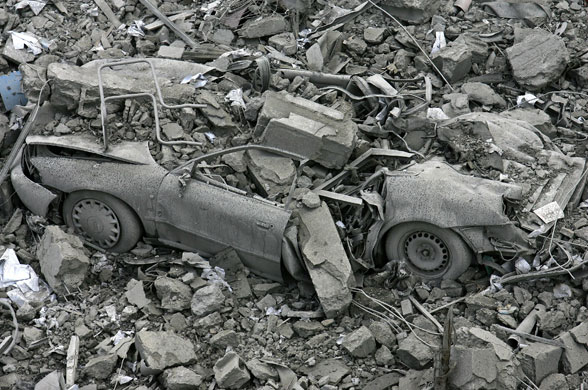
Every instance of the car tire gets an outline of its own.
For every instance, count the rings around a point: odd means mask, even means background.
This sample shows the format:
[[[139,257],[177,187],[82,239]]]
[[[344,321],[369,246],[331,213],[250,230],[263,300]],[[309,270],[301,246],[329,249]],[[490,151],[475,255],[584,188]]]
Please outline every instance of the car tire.
[[[119,199],[104,193],[92,191],[78,191],[68,195],[63,204],[63,215],[66,222],[71,227],[87,241],[109,252],[118,253],[123,253],[133,249],[142,236],[142,226],[140,220],[131,208]]]
[[[385,235],[385,250],[388,260],[403,260],[409,269],[414,273],[426,279],[456,279],[469,267],[473,259],[472,251],[459,235],[452,230],[421,222],[411,222],[395,226]]]

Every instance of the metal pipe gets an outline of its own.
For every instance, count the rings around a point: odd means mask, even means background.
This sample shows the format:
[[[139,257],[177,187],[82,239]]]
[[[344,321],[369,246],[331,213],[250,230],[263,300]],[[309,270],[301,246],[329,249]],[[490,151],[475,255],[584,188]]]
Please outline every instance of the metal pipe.
[[[530,334],[535,326],[537,322],[539,315],[545,313],[546,307],[541,304],[537,304],[531,312],[527,316],[519,325],[515,330],[519,333]],[[513,348],[518,348],[523,338],[517,334],[514,334],[508,337],[507,343]]]

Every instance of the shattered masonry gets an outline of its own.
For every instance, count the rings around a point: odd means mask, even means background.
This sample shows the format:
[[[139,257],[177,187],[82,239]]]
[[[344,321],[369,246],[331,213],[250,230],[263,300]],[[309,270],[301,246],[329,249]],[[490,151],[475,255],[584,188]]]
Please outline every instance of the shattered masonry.
[[[0,7],[0,390],[27,389],[93,390],[282,389],[330,390],[479,389],[579,389],[587,387],[588,347],[588,203],[586,153],[588,126],[588,3],[583,0],[506,1],[434,0],[341,1],[287,0],[260,2],[141,0],[5,0]]]

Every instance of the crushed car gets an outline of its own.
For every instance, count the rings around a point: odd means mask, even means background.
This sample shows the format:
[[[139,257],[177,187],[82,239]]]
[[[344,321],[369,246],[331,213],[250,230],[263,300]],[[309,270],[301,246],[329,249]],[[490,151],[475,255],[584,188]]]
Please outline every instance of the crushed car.
[[[251,145],[227,149],[196,158],[171,171],[166,170],[154,161],[145,142],[121,142],[114,144],[105,152],[94,137],[81,135],[49,136],[29,135],[20,157],[11,170],[12,184],[24,205],[35,214],[46,216],[52,208],[59,210],[63,220],[88,242],[106,251],[123,252],[131,250],[141,238],[183,250],[198,252],[205,256],[210,256],[228,247],[234,248],[248,267],[255,272],[270,279],[283,281],[287,272],[296,275],[303,263],[284,262],[285,231],[291,220],[292,209],[285,205],[225,184],[221,177],[210,171],[203,173],[201,162],[214,162],[229,153],[260,149],[265,153],[275,153],[300,161],[304,157],[265,146]],[[412,271],[426,278],[456,278],[476,260],[476,254],[497,253],[504,257],[530,253],[528,239],[505,213],[505,201],[521,199],[521,190],[518,186],[461,174],[445,162],[438,161],[409,164],[405,169],[387,170],[382,176],[385,184],[371,195],[382,196],[382,216],[373,219],[362,240],[365,247],[364,257],[376,268],[391,260],[404,260]],[[343,179],[342,174],[316,190],[324,193],[326,188]],[[372,151],[369,158],[359,157],[360,161],[383,159]],[[396,154],[408,162],[411,154]]]

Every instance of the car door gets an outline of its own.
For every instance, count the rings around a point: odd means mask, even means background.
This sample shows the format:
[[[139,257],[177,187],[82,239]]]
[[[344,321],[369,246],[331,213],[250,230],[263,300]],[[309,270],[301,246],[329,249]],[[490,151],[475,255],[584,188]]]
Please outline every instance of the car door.
[[[181,180],[177,174],[171,173],[164,178],[157,197],[156,225],[159,238],[162,242],[182,249],[197,252],[204,256],[210,256],[230,246],[236,250],[244,264],[260,275],[278,281],[282,281],[281,266],[281,256],[282,238],[291,213],[285,210],[282,206],[248,196],[238,190],[223,184],[211,181],[212,184],[197,179]]]

